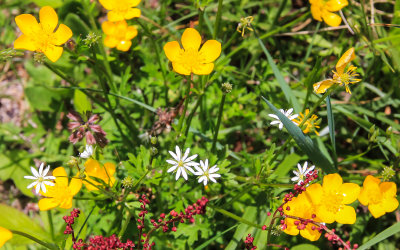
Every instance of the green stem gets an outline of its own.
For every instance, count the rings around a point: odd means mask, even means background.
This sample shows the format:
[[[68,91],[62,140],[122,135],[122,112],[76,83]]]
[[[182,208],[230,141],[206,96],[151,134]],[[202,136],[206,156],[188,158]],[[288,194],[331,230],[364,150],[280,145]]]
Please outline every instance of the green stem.
[[[216,39],[217,37],[217,35],[219,31],[220,22],[222,13],[222,10],[223,0],[218,0],[218,8],[215,22],[213,38]]]
[[[47,212],[50,228],[51,238],[54,242],[55,237],[54,232],[54,228],[52,216],[51,210],[48,210]]]
[[[121,229],[118,235],[120,237],[122,237],[124,234],[130,221],[131,221],[132,216],[130,212],[128,210],[128,214],[126,219],[122,225]]]
[[[215,130],[213,141],[211,149],[211,151],[215,151],[216,144],[218,136],[219,129],[222,117],[223,109],[226,97],[226,93],[224,92],[222,96],[222,97],[219,108],[217,124]]]
[[[235,220],[241,223],[249,225],[257,228],[262,229],[263,226],[249,221],[242,218],[226,210],[219,208],[211,206],[208,206],[211,208],[217,212],[218,212]]]
[[[49,249],[59,249],[56,245],[42,241],[38,239],[35,237],[23,232],[15,230],[9,230],[14,234],[15,234],[23,236]]]
[[[184,118],[186,114],[187,109],[189,101],[189,95],[191,87],[191,84],[189,80],[185,83],[187,84],[186,95],[184,96],[185,100],[184,109],[181,116],[179,120],[179,122],[178,126],[177,131],[179,134],[179,135],[181,134],[181,130],[183,123]]]
[[[185,138],[187,137],[190,127],[191,122],[194,115],[201,102],[202,98],[204,94],[200,94],[198,97],[197,101],[195,105],[195,106],[191,112],[188,117],[187,122],[185,126]]]
[[[93,206],[88,216],[86,217],[84,222],[80,228],[80,229],[77,235],[76,234],[76,238],[78,241],[81,232],[86,224],[89,218],[96,207],[96,206],[97,205]]]

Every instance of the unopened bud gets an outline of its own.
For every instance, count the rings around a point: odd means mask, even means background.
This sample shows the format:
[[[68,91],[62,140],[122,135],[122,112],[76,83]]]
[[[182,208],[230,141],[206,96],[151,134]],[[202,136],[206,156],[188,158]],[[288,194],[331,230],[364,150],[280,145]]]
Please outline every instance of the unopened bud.
[[[128,189],[132,187],[134,183],[134,179],[130,176],[125,177],[122,181],[122,185],[126,188],[128,188]]]
[[[230,83],[226,82],[222,84],[222,91],[225,93],[230,93],[232,90],[232,85]]]
[[[382,174],[382,181],[388,181],[394,177],[395,174],[395,170],[394,172],[392,165],[391,167],[385,166],[383,170],[382,171],[381,176]]]
[[[150,136],[150,141],[152,145],[153,143],[153,145],[157,144],[157,137],[153,136]]]
[[[43,64],[45,60],[46,56],[42,53],[40,52],[36,52],[35,51],[34,56],[33,58],[36,63]]]
[[[78,159],[76,157],[72,156],[71,156],[69,161],[67,163],[68,166],[73,167],[77,165],[78,165]]]
[[[389,138],[391,136],[393,132],[393,129],[390,125],[386,130],[386,134]]]
[[[89,48],[98,42],[98,40],[102,37],[98,35],[93,32],[90,32],[83,41]]]
[[[157,154],[158,153],[158,149],[155,147],[151,147],[151,153],[153,156]]]

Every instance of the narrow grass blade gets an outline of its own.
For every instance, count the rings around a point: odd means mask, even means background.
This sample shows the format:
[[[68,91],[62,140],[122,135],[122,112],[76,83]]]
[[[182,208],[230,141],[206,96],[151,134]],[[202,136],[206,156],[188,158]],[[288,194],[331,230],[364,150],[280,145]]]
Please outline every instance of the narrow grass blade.
[[[214,241],[226,233],[237,227],[240,224],[237,224],[229,228],[224,231],[217,234],[213,237],[205,242],[198,247],[194,249],[196,250],[200,250],[203,249],[207,247]]]
[[[262,98],[273,111],[277,115],[284,125],[288,131],[292,136],[302,151],[307,154],[314,164],[322,168],[325,172],[330,173],[334,173],[338,171],[333,167],[332,163],[328,160],[314,143],[310,137],[304,135],[300,128],[297,126],[277,109],[274,105],[269,102],[266,98],[262,97]]]
[[[336,150],[335,131],[334,117],[333,114],[332,109],[330,96],[329,95],[326,97],[327,111],[328,125],[329,129],[329,133],[332,145],[333,156],[335,164],[335,168],[336,167],[337,157]]]
[[[400,232],[400,222],[397,222],[397,223],[391,226],[383,231],[367,242],[358,248],[356,249],[361,250],[367,249],[369,248],[391,236],[399,232]]]

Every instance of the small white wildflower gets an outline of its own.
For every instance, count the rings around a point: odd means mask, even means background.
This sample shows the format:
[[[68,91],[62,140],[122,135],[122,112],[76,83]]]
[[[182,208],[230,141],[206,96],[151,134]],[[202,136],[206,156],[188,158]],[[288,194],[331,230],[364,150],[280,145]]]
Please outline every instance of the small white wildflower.
[[[191,168],[200,164],[192,161],[197,157],[197,154],[188,157],[190,152],[190,148],[187,148],[183,156],[182,157],[181,150],[177,145],[176,148],[176,153],[169,151],[169,152],[174,159],[175,160],[167,160],[167,163],[174,165],[166,171],[169,173],[175,171],[176,171],[176,180],[178,180],[181,174],[186,181],[188,178],[186,171],[187,170],[189,170],[193,175],[195,171]]]
[[[46,176],[50,168],[50,166],[49,166],[44,170],[43,171],[44,163],[42,163],[39,168],[39,173],[35,168],[31,167],[31,171],[33,175],[34,176],[24,176],[25,180],[26,179],[36,180],[35,181],[26,187],[30,189],[35,186],[36,186],[36,193],[39,194],[40,190],[41,189],[43,193],[46,193],[46,189],[45,185],[52,186],[54,186],[54,183],[50,181],[45,181],[48,180],[53,180],[57,178],[53,176]]]
[[[298,117],[298,114],[292,114],[293,110],[293,108],[291,108],[286,111],[284,109],[280,109],[279,111],[286,116],[289,120],[293,121],[293,123],[297,125],[293,120]],[[283,126],[283,124],[277,115],[273,114],[269,114],[269,116],[277,120],[271,122],[270,124],[273,125],[278,124],[280,130],[282,130]]]
[[[80,153],[79,156],[81,158],[86,158],[84,159],[90,158],[93,154],[94,153],[93,146],[88,144],[87,144],[85,148],[84,152]]]
[[[198,181],[199,183],[203,181],[204,186],[206,186],[208,181],[209,180],[210,180],[215,183],[216,183],[216,180],[213,178],[217,178],[222,176],[221,175],[216,173],[219,169],[216,164],[213,167],[209,168],[208,163],[208,159],[206,159],[205,162],[204,162],[200,160],[200,162],[201,168],[197,166],[195,166],[195,169],[198,171],[193,174],[200,176],[199,180]]]
[[[315,166],[313,165],[308,168],[307,169],[308,162],[306,161],[303,166],[302,168],[298,162],[297,166],[299,171],[293,171],[293,172],[295,175],[295,177],[291,178],[291,181],[296,182],[299,186],[301,182],[305,181],[307,174],[313,170],[314,170]]]

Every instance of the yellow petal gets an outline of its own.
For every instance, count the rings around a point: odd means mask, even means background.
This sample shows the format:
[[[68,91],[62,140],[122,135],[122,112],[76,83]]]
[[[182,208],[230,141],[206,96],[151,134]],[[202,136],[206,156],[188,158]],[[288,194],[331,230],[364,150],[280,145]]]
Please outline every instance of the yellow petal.
[[[106,9],[108,10],[112,10],[114,7],[114,1],[106,0],[99,0],[100,4]]]
[[[73,35],[71,29],[67,26],[63,24],[60,24],[57,30],[54,34],[55,38],[54,43],[56,45],[61,45],[67,42],[72,36]]]
[[[393,212],[399,205],[399,203],[397,199],[393,197],[391,198],[385,199],[382,204],[383,208],[384,208],[385,212]]]
[[[360,191],[360,186],[354,183],[345,183],[341,185],[339,189],[339,193],[342,193],[344,196],[342,203],[343,204],[349,204],[355,201],[359,195]]]
[[[62,201],[59,206],[60,208],[69,209],[72,207],[72,196],[67,196],[69,197],[65,197]]]
[[[201,75],[207,75],[211,73],[214,68],[214,63],[207,63],[203,64],[199,64],[192,68],[194,74]]]
[[[112,10],[108,12],[107,15],[109,21],[114,22],[120,21],[124,20],[124,16],[122,12],[116,10]]]
[[[67,174],[64,168],[63,167],[59,167],[53,170],[53,176],[56,177],[55,181],[57,185],[63,186],[67,187],[68,185],[68,179]]]
[[[314,91],[319,94],[327,92],[325,91],[330,88],[334,83],[335,82],[331,79],[326,79],[328,80],[325,80],[315,83],[313,86]]]
[[[199,55],[204,61],[201,62],[203,63],[209,63],[213,62],[220,56],[221,52],[221,43],[215,40],[207,40],[203,45],[199,53]]]
[[[317,229],[313,230],[312,229],[313,224],[312,223],[308,223],[310,224],[307,224],[306,228],[302,230],[300,230],[300,235],[305,238],[311,241],[315,241],[319,239],[321,235],[321,234]]]
[[[130,0],[129,6],[132,7],[134,7],[138,5],[141,1],[142,0]]]
[[[183,64],[176,62],[173,61],[172,64],[174,71],[180,74],[185,75],[190,75],[191,73],[191,72],[190,68],[187,67]]]
[[[69,186],[70,191],[72,196],[76,195],[80,190],[82,186],[82,181],[83,183],[82,179],[79,179],[77,174],[75,177],[71,179]]]
[[[102,29],[105,34],[110,35],[114,35],[116,26],[113,22],[112,22],[107,21],[103,22],[101,26],[102,26]]]
[[[397,188],[395,183],[393,182],[384,182],[380,184],[380,190],[385,197],[395,197],[397,192]]]
[[[128,51],[132,44],[132,42],[130,41],[120,41],[117,45],[117,49],[121,51],[125,51],[124,52]]]
[[[327,209],[326,208],[326,207],[321,205],[316,207],[316,216],[321,219],[324,223],[333,223],[335,220],[335,213],[334,213]]]
[[[374,185],[373,186],[374,188],[377,186],[372,184],[376,184],[379,185],[381,181],[380,180],[380,179],[375,177],[371,175],[368,175],[365,179],[363,183],[363,186],[366,187]]]
[[[92,159],[88,159],[85,163],[84,165],[85,167],[85,171],[87,175],[92,176],[96,176],[96,175],[101,169],[100,163],[96,160]]]
[[[180,53],[182,53],[183,52],[178,42],[176,41],[171,41],[173,42],[168,42],[168,43],[164,45],[164,52],[168,59],[172,62],[177,61],[179,58]],[[190,75],[190,72],[189,73]]]
[[[286,220],[285,218],[286,225],[287,223],[287,228],[283,231],[287,234],[292,235],[294,236],[299,234],[299,230],[295,224],[294,223],[295,220],[291,218],[287,218]]]
[[[44,198],[40,200],[39,199],[38,205],[40,210],[43,211],[49,210],[56,207],[60,204],[59,200],[58,200],[54,198]]]
[[[336,213],[336,217],[335,219],[338,223],[345,224],[354,224],[356,220],[356,213],[353,207],[349,206],[344,206],[340,211]]]
[[[336,69],[338,74],[340,75],[343,74],[345,68],[351,61],[355,59],[355,52],[354,48],[351,48],[345,52],[341,57],[336,65]]]
[[[326,10],[325,9],[322,13],[322,18],[326,24],[328,24],[330,26],[335,27],[339,26],[342,20],[340,16],[336,14],[330,12]]]
[[[1,227],[0,228],[0,248],[9,240],[11,239],[13,235],[12,232],[5,228]]]
[[[40,23],[45,31],[50,32],[54,32],[54,31],[57,26],[58,22],[58,18],[57,14],[53,8],[49,6],[45,6],[41,8],[39,14]]]
[[[321,22],[322,21],[320,7],[316,5],[311,5],[311,13],[314,19]]]
[[[307,188],[305,193],[308,199],[312,201],[312,203],[316,205],[320,203],[322,198],[323,193],[323,189],[321,185],[318,183],[314,183],[316,184],[313,184],[308,187]]]
[[[23,34],[15,40],[14,44],[14,48],[17,49],[24,49],[32,51],[34,51],[37,49],[33,41],[26,35]]]
[[[23,34],[28,35],[32,35],[32,33],[36,33],[40,28],[40,27],[36,19],[33,15],[27,14],[22,14],[15,17],[15,21],[17,25]]]
[[[88,176],[86,176],[85,180],[88,180],[83,182],[87,189],[90,191],[98,190],[99,189],[95,186],[99,186],[101,184],[97,182]]]
[[[186,50],[192,49],[197,51],[199,49],[201,42],[201,37],[197,30],[196,30],[192,28],[187,28],[182,35],[181,40],[183,48]]]
[[[106,36],[106,37],[104,41],[104,45],[110,48],[112,48],[116,47],[119,41],[113,36]]]
[[[359,202],[363,205],[366,206],[369,204],[369,200],[370,198],[369,193],[365,187],[361,188],[361,189],[360,193],[358,197]]]
[[[137,8],[131,8],[125,13],[124,18],[127,20],[134,18],[140,17],[141,13],[141,10]]]
[[[136,28],[133,26],[128,26],[125,34],[125,40],[130,40],[137,36],[138,32]]]
[[[343,181],[340,175],[335,173],[336,174],[329,174],[324,176],[323,181],[323,187],[324,191],[328,191],[328,192],[332,190],[336,190],[342,185]]]
[[[48,46],[45,48],[40,48],[44,51],[43,52],[47,57],[50,61],[55,62],[61,57],[63,50],[63,48],[62,47],[54,46]]]
[[[110,177],[113,176],[116,170],[116,165],[113,163],[108,162],[104,164],[104,167],[109,177],[110,175]]]
[[[346,0],[331,0],[327,2],[325,6],[326,6],[327,10],[331,12],[336,12],[340,10],[344,7],[348,5],[348,1]]]
[[[373,216],[375,218],[376,218],[380,217],[386,213],[386,212],[383,206],[382,207],[382,203],[377,203],[379,204],[370,204],[368,207],[368,208],[370,212]]]

